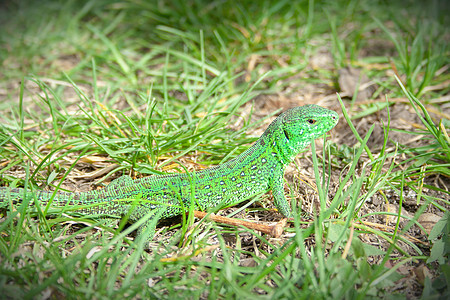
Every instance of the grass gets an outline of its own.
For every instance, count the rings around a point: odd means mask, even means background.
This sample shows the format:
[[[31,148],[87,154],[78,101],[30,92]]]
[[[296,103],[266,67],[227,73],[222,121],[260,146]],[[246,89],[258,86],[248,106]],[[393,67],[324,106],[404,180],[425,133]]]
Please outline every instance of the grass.
[[[416,3],[407,8],[370,1],[317,2],[313,1],[271,1],[234,3],[202,1],[137,1],[48,1],[36,6],[32,0],[8,5],[1,11],[0,50],[3,71],[0,75],[0,177],[2,186],[23,186],[35,190],[90,190],[124,174],[135,177],[196,170],[222,163],[242,153],[290,100],[301,106],[303,98],[315,102],[338,90],[337,69],[356,65],[377,85],[374,94],[364,101],[338,98],[339,102],[322,102],[344,115],[330,139],[324,139],[323,148],[312,145],[312,153],[304,153],[286,177],[295,217],[280,240],[253,231],[187,218],[161,226],[148,252],[130,238],[138,223],[128,226],[119,220],[93,219],[54,213],[45,206],[36,212],[23,205],[0,209],[0,289],[6,298],[33,298],[40,297],[91,298],[130,297],[143,298],[338,298],[425,297],[448,295],[448,225],[449,129],[448,112],[448,8],[438,1],[428,5]],[[264,195],[242,208],[238,218],[270,219],[271,195]],[[400,126],[396,106],[411,112],[408,128]],[[441,217],[430,233],[426,233],[428,212]],[[396,140],[397,134],[408,137],[404,143]],[[283,95],[274,103],[270,102],[272,95]],[[378,133],[382,142],[373,143]]]

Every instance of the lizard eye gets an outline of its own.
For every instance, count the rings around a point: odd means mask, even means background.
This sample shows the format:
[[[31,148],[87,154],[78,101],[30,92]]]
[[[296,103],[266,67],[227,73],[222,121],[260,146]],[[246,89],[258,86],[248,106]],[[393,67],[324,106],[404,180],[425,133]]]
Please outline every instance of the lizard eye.
[[[315,124],[316,122],[316,120],[312,119],[308,119],[307,122],[311,124]]]

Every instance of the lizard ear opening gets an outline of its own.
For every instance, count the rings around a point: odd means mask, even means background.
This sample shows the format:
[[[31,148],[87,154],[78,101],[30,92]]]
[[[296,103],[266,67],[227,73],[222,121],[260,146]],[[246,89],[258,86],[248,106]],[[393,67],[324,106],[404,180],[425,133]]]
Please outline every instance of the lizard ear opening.
[[[289,140],[289,138],[287,133],[285,129],[283,129],[283,132],[287,140],[288,142]]]

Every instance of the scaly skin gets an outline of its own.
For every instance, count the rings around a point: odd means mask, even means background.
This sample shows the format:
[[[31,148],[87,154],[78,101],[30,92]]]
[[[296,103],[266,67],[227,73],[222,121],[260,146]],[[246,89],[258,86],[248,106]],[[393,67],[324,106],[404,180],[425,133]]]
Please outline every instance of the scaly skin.
[[[81,193],[53,192],[44,191],[32,192],[21,189],[0,188],[0,207],[6,207],[10,203],[20,203],[25,197],[38,200],[41,206],[45,206],[51,201],[50,207],[60,207],[66,212],[71,211],[88,216],[119,217],[127,216],[129,221],[135,222],[146,216],[151,216],[138,228],[138,235],[149,240],[153,237],[158,219],[179,215],[193,205],[196,210],[237,204],[259,194],[272,190],[276,207],[286,218],[291,215],[289,204],[285,198],[283,177],[285,168],[295,157],[304,148],[313,140],[323,135],[337,124],[338,116],[336,112],[314,105],[307,105],[288,110],[276,118],[254,145],[237,157],[223,164],[197,172],[170,175],[154,176],[133,180],[128,176],[123,176],[113,181],[105,189]]]

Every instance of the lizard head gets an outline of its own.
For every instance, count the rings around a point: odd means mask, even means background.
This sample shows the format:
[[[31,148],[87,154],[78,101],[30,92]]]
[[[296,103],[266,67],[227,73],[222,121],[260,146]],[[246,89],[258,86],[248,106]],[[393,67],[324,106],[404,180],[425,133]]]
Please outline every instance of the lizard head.
[[[290,161],[303,149],[315,139],[323,135],[334,127],[338,122],[339,118],[337,113],[331,110],[315,105],[306,105],[301,107],[297,107],[286,111],[278,117],[277,139],[276,141],[278,149],[282,151],[282,159],[286,162]]]

